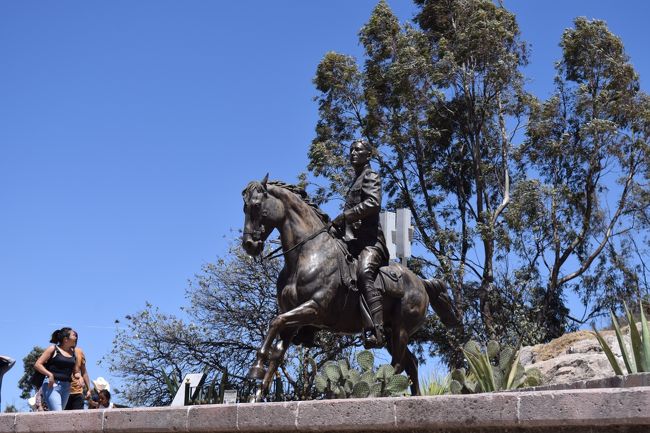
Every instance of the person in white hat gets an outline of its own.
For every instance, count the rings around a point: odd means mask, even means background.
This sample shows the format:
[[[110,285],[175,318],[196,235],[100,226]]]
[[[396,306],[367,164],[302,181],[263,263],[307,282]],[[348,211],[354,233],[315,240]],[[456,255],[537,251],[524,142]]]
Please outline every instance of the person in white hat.
[[[93,384],[96,390],[99,391],[105,389],[109,391],[110,391],[110,385],[106,380],[106,379],[100,376],[95,380],[93,380]]]
[[[102,377],[98,377],[97,379],[92,381],[93,383],[96,394],[93,398],[88,400],[89,408],[94,409],[112,408],[113,406],[110,400],[110,384]]]

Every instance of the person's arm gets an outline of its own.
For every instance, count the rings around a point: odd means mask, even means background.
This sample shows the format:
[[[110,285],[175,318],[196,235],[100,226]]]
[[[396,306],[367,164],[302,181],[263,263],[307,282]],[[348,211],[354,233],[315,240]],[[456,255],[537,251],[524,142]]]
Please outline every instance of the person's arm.
[[[80,360],[79,370],[82,376],[82,378],[87,390],[86,394],[86,398],[90,398],[91,394],[91,388],[89,376],[86,367],[86,361],[84,352],[80,349],[76,349],[77,351],[77,355]]]
[[[79,362],[75,362],[75,364],[73,368],[72,379],[72,380],[77,381],[78,385],[83,387],[83,380],[78,363]]]
[[[99,407],[99,403],[91,398],[88,398],[88,401],[89,409],[96,409]]]
[[[55,380],[53,373],[46,369],[45,364],[49,361],[53,354],[55,350],[55,346],[49,346],[41,355],[37,360],[34,365],[34,369],[38,372],[45,375],[48,379],[48,387],[53,388]]]

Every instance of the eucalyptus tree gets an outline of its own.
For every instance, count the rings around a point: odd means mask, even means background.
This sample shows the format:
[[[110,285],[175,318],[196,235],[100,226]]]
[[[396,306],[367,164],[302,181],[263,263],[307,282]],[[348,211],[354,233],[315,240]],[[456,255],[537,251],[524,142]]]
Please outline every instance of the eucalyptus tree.
[[[472,334],[496,336],[503,334],[508,313],[503,310],[502,296],[495,287],[495,262],[499,258],[503,213],[510,201],[511,137],[525,111],[527,96],[523,90],[521,69],[526,63],[526,46],[520,41],[518,26],[512,13],[488,0],[417,1],[418,12],[413,23],[401,24],[384,1],[379,2],[366,25],[360,30],[360,41],[366,52],[362,66],[351,56],[332,52],[326,54],[318,66],[314,81],[318,91],[319,117],[314,138],[309,151],[309,168],[314,175],[326,178],[329,183],[319,191],[325,199],[341,194],[351,175],[346,169],[347,148],[354,137],[364,137],[377,148],[375,159],[383,177],[388,198],[386,207],[407,207],[412,211],[417,240],[426,251],[413,266],[425,273],[432,273],[449,281],[456,316],[466,320],[461,340]],[[443,344],[442,334],[437,342]]]
[[[648,199],[648,134],[650,130],[650,106],[648,97],[640,89],[639,78],[624,50],[622,41],[610,32],[603,21],[577,18],[573,27],[566,30],[561,38],[562,58],[556,65],[555,92],[547,101],[533,105],[526,141],[517,151],[521,167],[529,179],[520,183],[508,220],[516,235],[512,243],[522,259],[520,272],[538,277],[530,286],[538,323],[546,339],[561,335],[570,321],[584,322],[640,291],[639,275],[643,272],[633,255],[635,239],[642,222],[647,221]],[[576,291],[585,306],[584,317],[571,318],[562,298],[568,289]]]

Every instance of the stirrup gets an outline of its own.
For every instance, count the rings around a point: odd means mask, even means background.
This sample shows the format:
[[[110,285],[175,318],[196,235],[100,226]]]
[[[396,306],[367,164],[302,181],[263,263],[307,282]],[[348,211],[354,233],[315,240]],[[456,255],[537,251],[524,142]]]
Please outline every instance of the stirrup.
[[[364,348],[368,349],[375,348],[383,348],[386,342],[383,325],[375,325],[374,334],[372,334],[368,337],[364,339]]]

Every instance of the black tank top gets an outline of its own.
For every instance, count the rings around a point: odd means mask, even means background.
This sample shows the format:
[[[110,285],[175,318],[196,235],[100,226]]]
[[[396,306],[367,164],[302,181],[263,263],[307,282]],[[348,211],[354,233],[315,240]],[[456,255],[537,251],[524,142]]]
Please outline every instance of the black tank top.
[[[69,357],[64,356],[57,346],[55,346],[53,357],[48,362],[46,367],[54,376],[56,381],[71,382],[71,378],[76,361],[73,351],[73,356]]]

